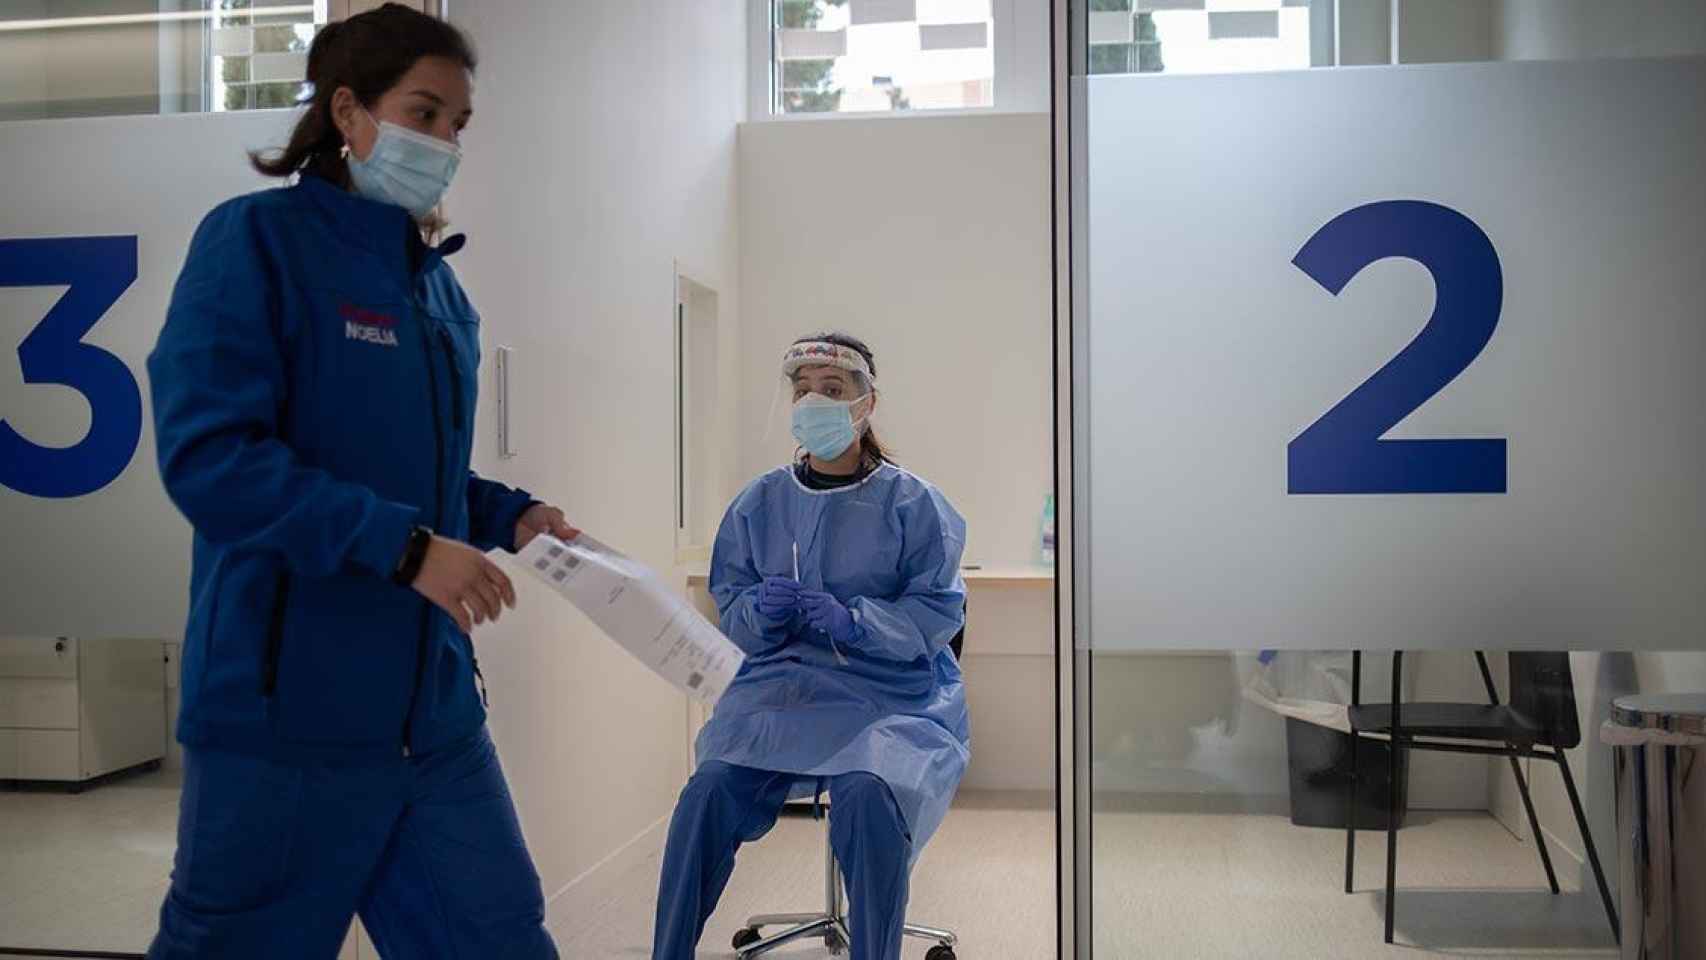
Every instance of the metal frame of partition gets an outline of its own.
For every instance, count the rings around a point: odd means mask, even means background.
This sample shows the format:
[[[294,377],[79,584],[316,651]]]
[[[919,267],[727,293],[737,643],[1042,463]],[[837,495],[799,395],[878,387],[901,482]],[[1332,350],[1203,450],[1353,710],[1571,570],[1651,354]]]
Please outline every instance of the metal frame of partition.
[[[1088,893],[1086,849],[1078,841],[1080,827],[1087,828],[1088,794],[1078,787],[1087,770],[1088,752],[1079,750],[1083,726],[1079,706],[1087,661],[1076,648],[1073,605],[1077,548],[1073,448],[1073,349],[1072,326],[1073,229],[1072,70],[1075,57],[1073,14],[1084,24],[1084,5],[1076,0],[1050,0],[1051,215],[1052,219],[1054,466],[1057,538],[1055,591],[1056,815],[1057,956],[1062,959],[1088,956],[1088,923],[1080,915],[1080,892]]]
[[[1090,777],[1091,662],[1088,645],[1080,639],[1080,611],[1088,612],[1088,532],[1078,505],[1088,503],[1088,472],[1081,460],[1088,452],[1088,445],[1075,443],[1085,430],[1083,382],[1076,372],[1084,369],[1088,343],[1085,330],[1083,259],[1075,255],[1083,249],[1087,187],[1083,90],[1079,80],[1088,68],[1088,3],[1084,0],[1051,0],[1051,111],[1053,124],[1052,163],[1053,180],[1055,477],[1057,536],[1056,602],[1057,680],[1057,845],[1058,957],[1089,958],[1092,950],[1091,782]]]

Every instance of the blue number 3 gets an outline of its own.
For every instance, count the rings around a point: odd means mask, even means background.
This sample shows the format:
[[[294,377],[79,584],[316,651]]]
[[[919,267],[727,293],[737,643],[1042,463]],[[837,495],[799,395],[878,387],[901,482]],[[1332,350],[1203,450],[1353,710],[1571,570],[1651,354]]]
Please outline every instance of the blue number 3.
[[[1499,322],[1503,285],[1500,261],[1490,240],[1474,222],[1451,208],[1420,201],[1384,201],[1358,207],[1336,217],[1314,234],[1292,262],[1335,296],[1366,266],[1387,257],[1415,259],[1431,273],[1436,287],[1436,309],[1422,332],[1387,364],[1289,444],[1288,487],[1291,494],[1410,494],[1505,493],[1507,489],[1507,447],[1505,439],[1382,439],[1383,435],[1461,374],[1484,349]]]
[[[44,498],[73,498],[95,492],[115,480],[131,462],[140,440],[142,410],[139,384],[123,361],[109,352],[81,341],[137,277],[137,240],[135,236],[0,240],[0,287],[66,286],[70,287],[17,349],[20,367],[25,383],[62,385],[80,392],[91,406],[91,426],[86,436],[73,447],[42,447],[27,440],[0,416],[0,484],[24,494]]]

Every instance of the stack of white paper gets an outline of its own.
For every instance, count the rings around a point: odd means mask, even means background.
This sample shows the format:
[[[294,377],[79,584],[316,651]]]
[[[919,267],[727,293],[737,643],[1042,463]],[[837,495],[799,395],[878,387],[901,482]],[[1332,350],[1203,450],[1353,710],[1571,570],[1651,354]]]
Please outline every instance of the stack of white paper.
[[[567,599],[617,643],[667,681],[692,696],[714,705],[744,664],[744,653],[647,567],[584,534],[570,544],[541,534],[519,554],[519,560],[533,575]]]

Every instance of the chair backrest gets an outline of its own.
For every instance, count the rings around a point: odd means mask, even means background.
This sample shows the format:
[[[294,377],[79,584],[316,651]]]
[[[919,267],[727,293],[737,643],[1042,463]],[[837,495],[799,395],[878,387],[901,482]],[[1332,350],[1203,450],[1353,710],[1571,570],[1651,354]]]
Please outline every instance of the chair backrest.
[[[1569,656],[1566,652],[1512,653],[1508,655],[1510,682],[1510,706],[1542,729],[1541,743],[1562,749],[1573,749],[1581,743],[1581,733]]]
[[[954,637],[949,641],[949,646],[957,662],[961,659],[963,644],[965,633],[965,621],[963,618],[961,627]],[[969,614],[969,602],[965,608]]]

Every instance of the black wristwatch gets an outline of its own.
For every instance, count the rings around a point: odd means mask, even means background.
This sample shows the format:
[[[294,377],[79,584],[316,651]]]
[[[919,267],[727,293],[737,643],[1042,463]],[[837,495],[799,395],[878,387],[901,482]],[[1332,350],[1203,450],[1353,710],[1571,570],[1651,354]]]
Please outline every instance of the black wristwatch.
[[[404,587],[411,586],[419,574],[434,536],[434,532],[426,526],[416,526],[411,533],[405,549],[392,575],[392,582],[399,586]]]

